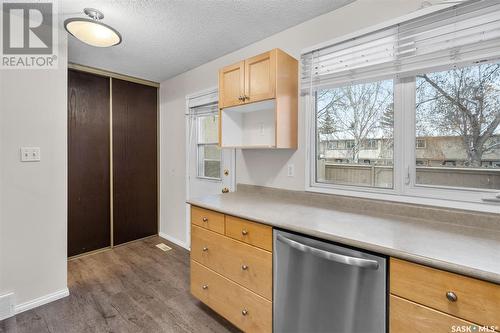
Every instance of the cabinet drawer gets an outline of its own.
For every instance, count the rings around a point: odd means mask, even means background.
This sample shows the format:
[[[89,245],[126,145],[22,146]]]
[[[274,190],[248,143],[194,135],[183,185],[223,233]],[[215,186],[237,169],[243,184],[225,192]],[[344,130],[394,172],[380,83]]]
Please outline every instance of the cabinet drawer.
[[[390,279],[390,287],[391,293],[452,315],[481,325],[492,326],[500,326],[500,286],[495,284],[428,267],[397,259],[391,258]],[[450,301],[447,297],[449,291],[456,295],[456,301]]]
[[[398,297],[391,294],[390,299],[390,333],[404,333],[408,332],[419,333],[427,333],[431,332],[436,333],[449,333],[453,331],[451,327],[470,327],[472,332],[474,332],[474,324],[441,312]]]
[[[259,247],[268,251],[272,251],[272,227],[258,223],[253,222],[239,218],[231,216],[226,216],[225,222],[226,228],[226,235],[237,240],[247,243],[254,246]]]
[[[272,253],[240,242],[224,236],[223,236],[192,225],[191,258],[207,267],[247,288],[256,293],[270,300],[272,299]]]
[[[192,224],[199,226],[218,233],[224,234],[224,214],[209,210],[194,206],[192,206],[191,211],[191,220]]]
[[[191,293],[197,298],[234,324],[236,326],[246,332],[272,332],[272,303],[260,296],[255,294],[194,261],[191,259]]]

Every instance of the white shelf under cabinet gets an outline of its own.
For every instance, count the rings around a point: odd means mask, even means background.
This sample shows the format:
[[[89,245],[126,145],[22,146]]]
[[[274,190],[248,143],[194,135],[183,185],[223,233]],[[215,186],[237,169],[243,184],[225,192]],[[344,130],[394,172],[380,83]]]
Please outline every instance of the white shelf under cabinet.
[[[271,148],[276,147],[276,99],[269,100],[231,107],[226,108],[221,110],[221,131],[223,134],[221,143],[222,147],[257,148]]]

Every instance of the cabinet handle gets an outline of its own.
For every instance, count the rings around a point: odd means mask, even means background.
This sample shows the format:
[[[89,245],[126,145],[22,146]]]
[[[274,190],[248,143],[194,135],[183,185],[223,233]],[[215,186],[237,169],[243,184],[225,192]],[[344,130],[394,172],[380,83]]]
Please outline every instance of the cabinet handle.
[[[457,295],[453,292],[452,291],[448,291],[446,294],[446,298],[451,302],[456,302],[458,299]]]
[[[244,309],[242,311],[242,315],[245,316],[248,314],[248,310]]]
[[[248,266],[244,264],[241,266],[242,271],[243,270],[247,270],[248,268]]]
[[[203,249],[203,252],[207,252],[208,251],[208,247],[203,247],[202,251]]]
[[[248,231],[245,229],[242,230],[242,235],[244,236],[248,235]]]
[[[208,218],[207,217],[203,217],[202,220],[204,222],[208,222]]]
[[[203,285],[202,288],[203,289],[205,290],[208,289],[208,285]]]

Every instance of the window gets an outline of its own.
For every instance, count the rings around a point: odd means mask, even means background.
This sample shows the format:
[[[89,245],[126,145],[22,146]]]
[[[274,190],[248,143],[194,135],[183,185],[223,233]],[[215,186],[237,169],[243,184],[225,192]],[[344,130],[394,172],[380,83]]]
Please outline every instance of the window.
[[[345,145],[346,149],[353,149],[356,145],[354,140],[346,140],[346,141]]]
[[[417,138],[416,141],[416,148],[419,149],[425,149],[426,147],[426,141],[425,139],[421,139]]]
[[[316,191],[417,202],[416,198],[460,208],[461,204],[444,202],[468,202],[483,210],[494,211],[493,202],[500,200],[500,68],[500,20],[489,20],[500,15],[500,2],[492,0],[480,0],[464,3],[405,21],[328,46],[323,45],[302,55],[301,87],[308,106],[310,153],[308,157],[310,169],[309,188]]]
[[[338,148],[338,141],[329,141],[328,144],[328,148],[329,150],[333,150]]]
[[[328,151],[323,152],[318,149],[316,165],[317,169],[316,182],[348,185],[388,188],[393,188],[393,169],[384,165],[393,158],[393,147],[387,143],[392,142],[393,130],[393,125],[386,120],[392,119],[393,107],[393,80],[385,80],[330,89],[324,89],[317,92],[316,97],[316,122],[318,147],[322,147],[321,142],[325,141],[331,143],[335,142]],[[373,151],[378,145],[378,139],[384,144],[380,151]]]
[[[434,168],[418,168],[416,176],[416,184],[471,188],[500,189],[500,168],[490,165],[490,161],[500,159],[500,144],[498,139],[500,135],[500,63],[488,63],[478,65],[468,66],[446,71],[432,72],[416,76],[416,137],[425,136],[428,142],[427,147],[418,145],[421,139],[417,139],[417,148],[416,159],[425,158],[434,161]],[[424,151],[417,150],[425,147]],[[499,172],[492,172],[495,168]]]
[[[206,178],[221,179],[221,151],[218,145],[218,115],[205,115],[197,117],[198,135],[198,142],[197,146],[198,154],[198,168],[197,173],[198,177]]]
[[[365,140],[364,140],[362,145],[362,149],[372,150],[374,149],[378,149],[378,140],[376,139],[367,139]]]

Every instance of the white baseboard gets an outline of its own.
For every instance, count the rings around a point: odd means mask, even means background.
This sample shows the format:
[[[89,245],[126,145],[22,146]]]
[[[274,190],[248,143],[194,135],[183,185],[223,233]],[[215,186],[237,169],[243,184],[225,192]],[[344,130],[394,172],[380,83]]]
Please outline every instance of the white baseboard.
[[[63,289],[38,298],[19,304],[15,306],[15,313],[17,314],[37,307],[51,302],[65,297],[69,296],[69,291],[68,287]]]
[[[187,244],[186,242],[181,241],[174,237],[168,235],[162,232],[159,232],[159,236],[179,246],[180,246],[189,251],[190,249]]]

